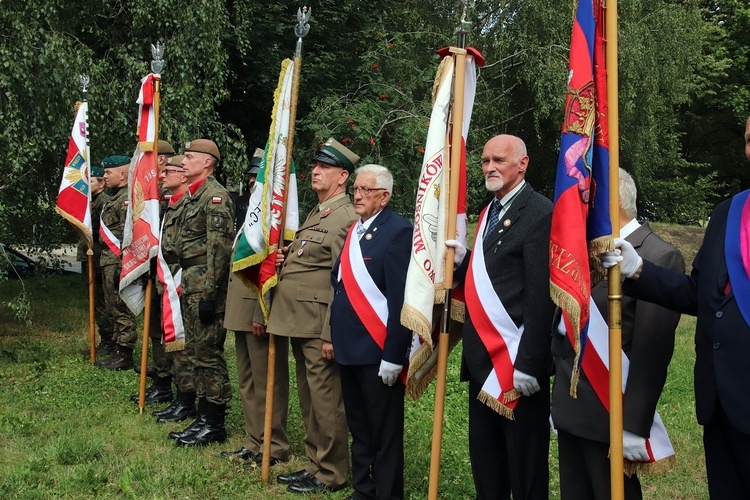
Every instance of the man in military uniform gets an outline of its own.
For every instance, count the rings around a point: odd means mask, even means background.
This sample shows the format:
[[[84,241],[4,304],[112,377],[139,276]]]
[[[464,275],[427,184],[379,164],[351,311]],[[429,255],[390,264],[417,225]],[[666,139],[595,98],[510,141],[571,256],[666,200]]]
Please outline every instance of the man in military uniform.
[[[110,191],[111,198],[102,208],[100,235],[103,245],[100,261],[103,275],[103,285],[108,312],[113,321],[113,338],[116,345],[113,354],[106,360],[99,361],[95,364],[103,369],[114,370],[129,369],[133,367],[132,351],[137,338],[135,317],[119,295],[119,285],[121,270],[121,244],[127,212],[128,196],[127,189],[130,158],[125,156],[111,156],[103,159],[104,179],[107,187]]]
[[[251,160],[250,165],[245,172],[247,182],[247,186],[242,195],[237,197],[235,201],[236,211],[236,218],[235,227],[238,231],[242,226],[245,220],[246,213],[248,209],[250,197],[253,190],[264,154],[264,150],[257,147]]]
[[[92,236],[93,242],[94,293],[95,307],[95,318],[100,338],[100,342],[96,349],[96,357],[113,354],[115,346],[113,339],[113,326],[112,321],[107,312],[102,282],[103,278],[100,263],[100,258],[102,247],[99,235],[100,225],[100,219],[103,207],[111,197],[105,192],[104,171],[100,166],[92,166],[90,173]],[[87,251],[88,247],[87,243],[82,239],[78,244],[77,260],[82,262],[82,275],[84,284],[88,288],[89,278],[89,272]],[[89,348],[83,352],[88,358]]]
[[[189,196],[179,210],[180,226],[175,247],[182,272],[180,301],[187,342],[188,355],[194,356],[196,393],[198,400],[198,418],[176,442],[178,446],[201,446],[226,440],[227,435],[224,423],[226,406],[231,398],[231,389],[224,352],[226,332],[223,323],[229,267],[234,233],[234,204],[225,188],[212,176],[221,155],[213,140],[197,139],[186,144],[182,165],[189,183]]]
[[[169,401],[173,400],[172,385],[172,361],[165,351],[163,343],[163,335],[161,319],[161,296],[158,292],[159,288],[156,286],[151,296],[151,310],[149,330],[149,337],[151,341],[151,351],[154,365],[147,368],[147,375],[153,379],[152,385],[146,390],[145,403],[153,403]],[[159,140],[157,151],[160,198],[160,220],[163,219],[163,215],[171,197],[171,191],[163,186],[161,174],[175,153],[171,144],[164,140]],[[156,283],[156,259],[151,260],[151,277]],[[140,374],[140,364],[136,364],[134,368],[136,373]],[[138,394],[131,396],[133,402],[138,403]]]
[[[180,270],[179,251],[179,235],[182,223],[181,212],[183,204],[189,200],[189,181],[181,164],[184,156],[178,155],[169,160],[168,164],[160,173],[160,179],[163,188],[168,190],[170,194],[168,202],[162,211],[163,220],[160,239],[160,246],[162,254],[172,276],[177,276]],[[152,413],[157,419],[157,423],[174,422],[182,421],[197,414],[196,402],[196,391],[194,377],[194,359],[188,354],[193,352],[192,338],[186,334],[184,349],[176,349],[168,354],[172,361],[172,370],[176,387],[178,391],[178,397],[166,409]],[[164,294],[164,288],[161,282],[157,285],[160,294]],[[176,439],[183,436],[179,433],[171,433],[170,437]],[[171,313],[181,318],[181,310],[176,310]],[[169,319],[163,316],[159,319],[163,321]],[[189,428],[190,434],[195,428]]]
[[[360,158],[336,140],[329,139],[316,152],[310,177],[313,190],[317,192],[319,204],[312,210],[286,250],[278,284],[275,288],[267,331],[281,337],[289,337],[295,359],[299,400],[306,429],[305,444],[309,462],[305,468],[297,472],[277,476],[278,482],[288,484],[288,490],[297,493],[307,493],[323,490],[338,490],[346,485],[348,473],[348,434],[337,364],[333,361],[333,345],[322,338],[330,339],[329,308],[332,293],[331,270],[343,246],[348,229],[358,217],[345,191],[348,178]]]

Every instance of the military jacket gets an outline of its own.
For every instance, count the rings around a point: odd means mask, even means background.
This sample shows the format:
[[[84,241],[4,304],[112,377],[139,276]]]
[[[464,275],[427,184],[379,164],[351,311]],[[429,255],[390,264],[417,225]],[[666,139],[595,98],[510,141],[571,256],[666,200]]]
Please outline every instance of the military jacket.
[[[100,225],[100,219],[104,205],[110,200],[110,195],[103,191],[91,197],[91,216],[93,239],[94,265],[98,267],[102,246],[101,240],[99,235]],[[81,240],[78,247],[77,258],[78,261],[87,261],[87,245],[85,241]]]
[[[126,185],[111,191],[111,197],[103,206],[101,213],[101,220],[117,239],[122,241],[127,214],[128,186]],[[121,265],[121,258],[117,256],[103,243],[100,261],[100,265]]]
[[[160,213],[162,220],[160,242],[162,253],[168,264],[170,272],[173,274],[179,269],[178,236],[181,229],[181,206],[189,196],[187,192],[177,196],[179,196],[177,200],[173,203],[167,203],[162,209]],[[163,295],[163,288],[159,280],[156,280],[158,293]]]
[[[201,298],[216,301],[217,310],[223,310],[225,301],[231,255],[234,237],[234,204],[228,192],[213,176],[209,176],[194,190],[190,188],[180,206],[179,213],[180,220],[175,247],[182,269],[182,291],[184,295],[201,294]]]
[[[331,270],[342,249],[348,229],[358,218],[347,195],[342,193],[321,204],[311,211],[304,223],[297,232],[294,240],[289,246],[289,250],[281,270],[279,282],[274,289],[273,300],[268,323],[268,332],[282,336],[330,339],[329,306],[332,296],[332,288],[330,278]]]

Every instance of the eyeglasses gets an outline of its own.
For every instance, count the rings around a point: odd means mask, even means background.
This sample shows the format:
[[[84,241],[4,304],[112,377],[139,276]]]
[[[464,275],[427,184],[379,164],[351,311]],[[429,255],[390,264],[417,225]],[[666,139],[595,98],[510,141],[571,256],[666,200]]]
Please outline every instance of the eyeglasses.
[[[185,170],[183,169],[163,169],[164,174],[167,175],[171,173],[185,173]]]
[[[377,191],[386,190],[386,188],[371,188],[360,186],[356,186],[352,185],[354,186],[350,186],[348,190],[351,195],[355,195],[358,191],[362,193],[363,196],[367,196],[373,191]]]

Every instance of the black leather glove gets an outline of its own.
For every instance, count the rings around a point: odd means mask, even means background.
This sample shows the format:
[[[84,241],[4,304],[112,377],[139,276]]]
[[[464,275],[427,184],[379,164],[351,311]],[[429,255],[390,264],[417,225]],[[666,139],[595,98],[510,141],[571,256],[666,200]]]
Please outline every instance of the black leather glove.
[[[115,271],[114,276],[114,283],[119,287],[121,275],[121,272],[122,270],[120,266],[118,266]]]
[[[198,307],[199,311],[199,318],[202,324],[211,324],[215,319],[216,300],[200,299]]]

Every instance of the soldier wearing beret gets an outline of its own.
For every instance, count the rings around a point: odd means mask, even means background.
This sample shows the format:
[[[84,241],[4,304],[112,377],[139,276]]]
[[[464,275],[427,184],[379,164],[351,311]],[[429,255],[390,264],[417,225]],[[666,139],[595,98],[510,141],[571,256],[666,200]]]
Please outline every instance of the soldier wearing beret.
[[[297,493],[309,493],[321,490],[338,490],[346,485],[348,473],[348,430],[344,410],[338,367],[333,358],[333,349],[330,339],[329,306],[332,294],[330,276],[331,270],[343,246],[348,229],[358,217],[346,192],[346,182],[360,158],[336,140],[329,139],[316,152],[310,177],[313,189],[318,195],[319,204],[310,212],[289,247],[280,251],[285,256],[274,295],[267,329],[270,333],[283,337],[289,337],[296,362],[296,373],[299,399],[306,430],[305,443],[308,462],[305,468],[297,472],[277,476],[278,481],[289,485],[287,490]]]
[[[177,440],[177,446],[201,446],[226,440],[227,435],[224,423],[226,407],[231,398],[231,389],[224,352],[226,332],[223,323],[229,267],[234,233],[234,205],[229,194],[213,175],[220,154],[215,142],[205,139],[197,139],[186,144],[182,165],[189,183],[189,196],[179,209],[180,228],[175,247],[182,272],[180,300],[187,344],[188,354],[195,359],[195,384],[198,401],[198,417]]]
[[[92,166],[90,171],[91,213],[93,248],[94,287],[95,307],[95,318],[100,337],[100,342],[96,349],[96,356],[101,357],[112,354],[115,346],[113,339],[113,326],[112,321],[107,312],[102,283],[103,278],[100,260],[102,245],[99,235],[101,214],[104,206],[111,197],[104,190],[104,169],[99,166]],[[88,244],[82,239],[78,244],[77,260],[82,262],[82,274],[84,283],[88,288],[89,278],[89,272],[87,252]],[[84,353],[87,357],[90,351],[86,349]]]
[[[101,215],[100,237],[103,243],[100,263],[102,268],[104,293],[108,312],[113,322],[113,339],[116,345],[113,354],[108,358],[95,364],[103,369],[118,370],[133,368],[132,350],[137,337],[134,315],[123,301],[119,293],[119,285],[121,269],[121,244],[127,212],[128,195],[127,190],[130,158],[126,156],[111,156],[104,159],[102,163],[105,183],[110,192],[111,198],[103,207]]]
[[[245,171],[247,185],[242,195],[236,198],[235,202],[236,210],[236,220],[235,224],[236,230],[240,229],[244,222],[249,203],[251,193],[256,181],[256,179],[260,169],[260,165],[263,159],[264,154],[264,150],[256,147],[254,154],[248,167]]]

